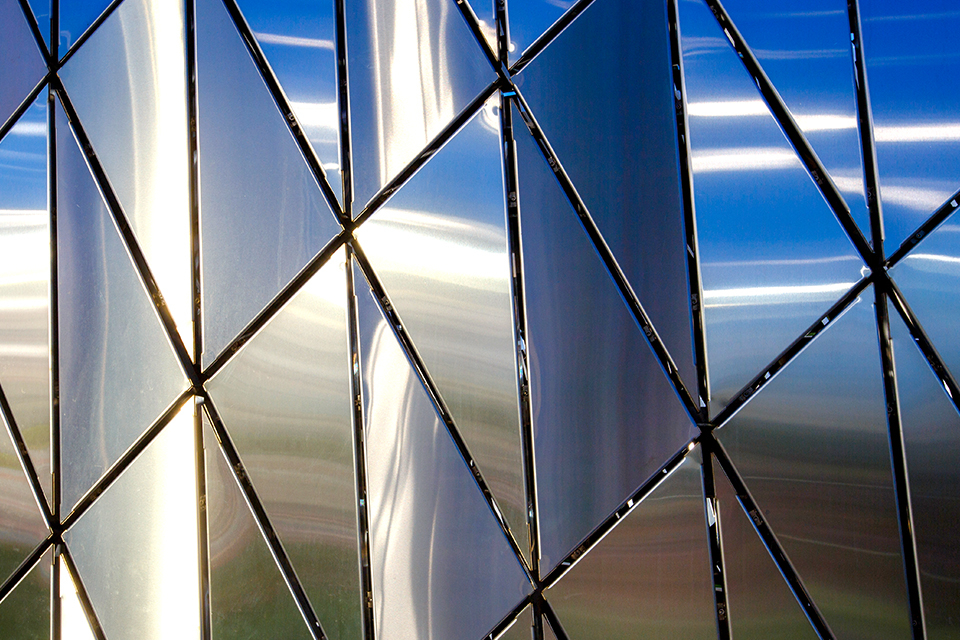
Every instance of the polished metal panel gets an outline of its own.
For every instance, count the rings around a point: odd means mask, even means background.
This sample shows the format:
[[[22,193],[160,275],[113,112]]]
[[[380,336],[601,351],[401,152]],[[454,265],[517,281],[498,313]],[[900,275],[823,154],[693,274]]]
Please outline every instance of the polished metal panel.
[[[534,428],[543,572],[547,572],[697,433],[622,298],[530,135],[517,136],[521,228],[527,313],[531,400]]]
[[[929,638],[947,638],[960,634],[960,618],[956,615],[960,608],[960,532],[950,524],[960,522],[960,475],[956,462],[960,457],[960,418],[955,407],[917,348],[898,314],[891,307],[890,318],[896,362],[896,370],[915,536],[927,634]]]
[[[474,639],[484,636],[533,589],[514,553],[391,330],[383,318],[361,273],[355,276],[359,319],[368,499],[375,625],[379,636],[402,640]]]
[[[360,637],[361,629],[358,542],[349,360],[347,346],[345,255],[340,249],[306,286],[206,385],[265,508],[316,611],[327,637],[335,640]]]
[[[856,79],[851,53],[850,29],[845,0],[787,0],[776,4],[759,0],[725,0],[724,6],[772,82],[797,123],[846,201],[856,222],[866,238],[870,238],[870,222],[865,200],[856,99]],[[741,104],[720,101],[688,103],[688,113],[717,118],[765,116],[761,98],[757,96],[754,102]]]
[[[699,448],[687,455],[683,462],[650,494],[630,512],[608,534],[545,593],[571,640],[655,638],[676,638],[712,640],[716,638],[715,606],[704,515],[704,501],[700,473],[700,452]]]
[[[0,126],[7,120],[40,80],[45,70],[45,65],[18,2],[7,1],[0,3],[0,59],[4,60],[0,67]]]
[[[127,217],[184,342],[190,350],[193,346],[189,180],[190,159],[188,140],[184,30],[181,3],[164,0],[128,0],[119,6],[59,72],[86,132]]]
[[[60,2],[59,17],[59,53],[61,57],[75,44],[78,39],[96,20],[110,4],[111,0],[64,0]]]
[[[908,606],[888,442],[888,432],[872,288],[867,288],[857,302],[830,326],[717,433],[828,624],[840,638],[910,638]]]
[[[50,242],[47,196],[47,120],[46,97],[44,92],[0,142],[0,382],[47,498],[51,498],[52,477],[50,463],[50,363],[49,318]]]
[[[387,3],[376,0],[358,0],[346,3],[347,42],[350,65],[350,92],[356,212],[393,177],[471,101],[496,77],[455,5],[447,0],[399,0]]]
[[[340,123],[337,96],[335,29],[333,0],[316,2],[259,0],[240,0],[239,5],[285,93],[301,127],[306,134],[323,166],[328,182],[342,202],[342,184],[339,165],[340,159],[339,136]]]
[[[960,117],[957,106],[960,101],[960,84],[950,79],[960,76],[960,57],[951,42],[960,26],[960,12],[952,0],[926,0],[904,3],[887,0],[860,3],[865,63],[868,75],[886,240],[888,255],[960,186]]]
[[[212,634],[214,639],[272,637],[308,640],[312,637],[247,504],[227,461],[221,453],[217,440],[204,414],[204,435],[206,494],[210,584],[210,611]]]
[[[50,32],[51,10],[52,0],[29,0],[30,7],[38,22],[39,27],[45,44],[49,48],[50,40]]]
[[[960,336],[957,331],[957,319],[960,315],[960,225],[960,218],[955,214],[941,225],[890,271],[917,317],[945,363],[956,379],[960,379]]]
[[[198,0],[197,6],[199,97],[199,134],[203,295],[204,315],[204,365],[209,364],[219,353],[340,229],[316,182],[224,7],[219,0]]]
[[[529,604],[520,614],[513,625],[507,629],[504,633],[497,637],[497,640],[531,640],[532,636],[532,628],[534,619],[532,607]]]
[[[518,76],[518,83],[541,127],[678,367],[687,386],[695,393],[697,383],[692,350],[691,317],[683,213],[681,204],[675,112],[665,3],[597,0]],[[518,118],[515,135],[526,135],[525,127]],[[592,49],[590,44],[603,40],[605,46]],[[584,48],[591,49],[591,56],[584,56]]]
[[[708,512],[708,518],[719,519],[723,550],[723,561],[729,618],[733,637],[739,640],[766,640],[773,638],[818,639],[817,634],[806,618],[803,611],[738,501],[734,490],[716,463],[714,467],[717,502],[717,512]]]
[[[200,639],[200,617],[197,503],[194,412],[193,403],[188,403],[76,523],[63,536],[106,636],[112,640],[137,639],[147,640],[177,638]]]
[[[0,585],[46,536],[48,532],[38,504],[16,453],[15,445],[10,437],[6,421],[0,418],[0,491]]]
[[[58,103],[57,110],[57,168],[60,404],[62,464],[62,507],[65,514],[90,487],[188,385],[152,303],[139,278]]]
[[[711,413],[715,414],[817,319],[860,278],[863,265],[818,190],[768,110],[756,88],[712,14],[700,0],[680,0],[680,17],[688,103],[700,106],[689,113],[689,122],[709,370],[711,385]],[[735,115],[714,118],[714,110]]]
[[[48,549],[26,576],[0,603],[0,627],[4,632],[5,637],[12,640],[27,639],[45,640],[50,638],[50,597],[52,549]]]
[[[514,0],[508,4],[508,10],[510,33],[510,61],[516,61],[524,51],[528,47],[569,9],[575,4],[575,0]],[[599,52],[599,47],[594,52]]]
[[[59,588],[61,640],[96,640],[80,601],[76,582],[61,554],[58,558],[60,582]]]
[[[500,156],[498,106],[489,103],[380,210],[355,232],[425,363],[476,462],[492,490],[521,549],[529,549],[519,419],[514,326],[512,315],[510,255],[507,247],[503,174]]]

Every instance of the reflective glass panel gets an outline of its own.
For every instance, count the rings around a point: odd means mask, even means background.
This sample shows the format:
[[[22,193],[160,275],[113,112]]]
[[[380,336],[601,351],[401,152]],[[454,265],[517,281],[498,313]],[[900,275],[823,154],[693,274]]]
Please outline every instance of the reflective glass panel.
[[[204,437],[208,540],[210,571],[210,600],[212,636],[216,639],[273,637],[308,640],[312,637],[247,504],[228,463],[221,453],[215,436],[204,415]]]
[[[127,0],[117,8],[59,73],[86,132],[114,190],[188,349],[192,347],[192,303],[189,201],[189,169],[183,15],[180,3],[167,0]]]
[[[640,504],[617,523],[616,527],[570,569],[545,595],[562,621],[570,640],[656,638],[676,638],[712,640],[716,638],[715,606],[712,587],[698,449],[695,451]]]
[[[61,613],[61,640],[96,640],[80,601],[75,579],[70,572],[62,556],[58,558],[59,565],[60,585],[59,594]]]
[[[349,366],[347,347],[346,295],[343,250],[338,251],[310,282],[206,385],[323,626],[326,636],[334,640],[361,636],[358,541]]]
[[[960,26],[960,12],[953,0],[920,0],[906,4],[887,0],[874,0],[860,5],[864,47],[871,101],[888,255],[960,186],[960,117],[957,106],[960,101],[960,84],[949,79],[960,76],[960,52],[951,44]]]
[[[50,236],[48,220],[47,155],[47,92],[43,93],[0,142],[0,381],[47,498],[51,498],[50,437],[50,373],[49,318]]]
[[[498,106],[490,103],[423,167],[386,205],[355,232],[419,351],[470,450],[494,494],[521,549],[528,549],[528,543],[518,405],[514,326],[512,316],[510,256],[507,249],[502,167],[500,158]]]
[[[43,76],[45,69],[44,63],[19,4],[9,0],[0,4],[0,59],[4,60],[0,67],[0,126],[6,121]]]
[[[52,0],[29,0],[32,11],[38,22],[39,28],[43,37],[45,44],[49,47],[51,11]]]
[[[927,637],[932,639],[951,638],[960,634],[960,537],[957,527],[949,525],[960,521],[960,474],[956,463],[960,456],[960,419],[954,406],[913,341],[899,315],[890,307],[891,331],[894,342],[900,408],[910,487],[910,494],[923,600]]]
[[[52,550],[48,549],[27,575],[0,603],[0,627],[3,631],[5,640],[42,640],[50,638],[50,595]]]
[[[728,610],[732,635],[738,640],[767,640],[771,638],[783,638],[816,640],[818,635],[808,621],[803,611],[738,501],[734,490],[718,465],[714,464],[718,512],[713,516],[719,519],[723,549],[723,561],[726,580]]]
[[[841,638],[910,638],[909,616],[888,442],[888,430],[873,303],[873,289],[868,288],[854,305],[757,394],[718,435],[831,629]]]
[[[864,196],[863,173],[857,117],[855,73],[852,59],[847,4],[844,0],[789,0],[773,4],[759,0],[726,0],[724,6],[820,159],[849,206],[852,214],[866,238],[870,238],[869,214]],[[738,105],[727,102],[688,104],[690,115],[700,112],[709,117],[745,117],[751,111],[763,116],[762,100],[758,95],[754,102]]]
[[[693,107],[689,115],[690,134],[711,393],[711,414],[717,412],[860,278],[862,262],[771,114],[712,14],[700,0],[680,0],[680,16],[687,97]],[[713,117],[714,108],[724,112],[729,108],[731,116]]]
[[[9,434],[6,421],[0,418],[2,429],[0,433],[0,492],[3,507],[0,511],[0,585],[12,573],[29,554],[46,536],[48,532],[36,499],[16,453],[16,448]]]
[[[956,378],[960,378],[960,336],[957,331],[957,320],[960,316],[960,217],[954,214],[901,261],[891,271],[911,307],[946,364]]]
[[[597,0],[519,75],[519,85],[541,127],[661,337],[690,389],[697,388],[694,370],[683,214],[680,197],[677,139],[665,3],[616,0]],[[515,135],[525,135],[523,123],[517,119]],[[603,40],[604,47],[590,46]],[[592,72],[601,67],[605,73]]]
[[[340,173],[339,129],[340,125],[337,91],[334,4],[331,0],[320,1],[290,0],[279,2],[268,0],[241,0],[239,4],[264,53],[283,88],[300,125],[306,134],[323,166],[328,181],[342,202],[342,184]]]
[[[193,403],[187,404],[77,522],[63,535],[105,634],[110,640],[139,639],[199,638],[200,618],[197,503],[197,486],[195,468],[195,435]]]
[[[473,639],[486,634],[533,589],[470,473],[379,309],[359,271],[355,276],[359,320],[366,449],[368,505],[375,622],[378,635],[403,640]]]
[[[62,506],[65,513],[188,385],[151,301],[140,280],[59,105],[57,109],[57,166],[60,406],[62,462]]]
[[[391,179],[488,84],[496,77],[454,3],[447,0],[398,0],[386,3],[376,0],[359,0],[346,3],[346,21],[350,76],[353,170],[357,211]]]
[[[64,0],[60,2],[59,17],[59,53],[61,58],[77,40],[93,23],[109,5],[111,0]]]
[[[340,229],[304,159],[220,0],[197,0],[201,222],[204,322],[204,365],[209,364],[253,318]]]
[[[532,607],[528,605],[518,617],[516,621],[506,632],[499,636],[497,640],[531,640],[532,636],[533,616],[533,612]]]
[[[511,0],[508,5],[510,32],[510,58],[513,62],[518,59],[524,50],[531,44],[570,8],[574,5],[576,0]],[[592,52],[599,52],[598,48]]]
[[[528,331],[531,400],[535,440],[543,571],[555,565],[669,458],[695,435],[695,430],[644,337],[530,135],[518,135],[519,195]]]

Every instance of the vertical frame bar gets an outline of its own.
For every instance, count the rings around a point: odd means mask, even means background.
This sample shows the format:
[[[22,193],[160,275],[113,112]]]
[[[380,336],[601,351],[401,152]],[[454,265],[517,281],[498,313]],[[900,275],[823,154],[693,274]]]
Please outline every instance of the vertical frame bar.
[[[719,640],[731,640],[732,636],[727,598],[727,587],[723,552],[721,518],[716,494],[713,455],[708,449],[702,447],[702,454],[703,460],[701,468],[706,523],[707,527],[706,531],[709,541],[709,553],[711,564],[712,581],[716,608],[716,621]]]
[[[336,39],[337,73],[340,147],[340,169],[342,184],[343,207],[345,223],[351,225],[353,218],[353,183],[349,92],[347,38],[345,0],[334,0]]]

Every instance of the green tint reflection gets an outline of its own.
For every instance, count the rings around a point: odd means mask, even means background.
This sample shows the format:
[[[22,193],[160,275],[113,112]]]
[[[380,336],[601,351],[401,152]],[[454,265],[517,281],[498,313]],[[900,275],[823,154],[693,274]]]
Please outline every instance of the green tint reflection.
[[[48,549],[27,575],[0,604],[0,629],[4,640],[38,640],[49,638],[50,626],[50,582],[52,550]]]

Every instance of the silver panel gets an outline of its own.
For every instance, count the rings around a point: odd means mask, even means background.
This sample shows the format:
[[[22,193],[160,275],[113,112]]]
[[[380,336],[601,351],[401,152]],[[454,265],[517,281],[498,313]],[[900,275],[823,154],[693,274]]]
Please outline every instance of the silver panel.
[[[738,640],[766,640],[770,638],[791,638],[816,640],[818,635],[808,621],[799,603],[793,595],[756,531],[738,501],[734,490],[718,465],[714,465],[718,508],[714,516],[719,519],[722,540],[724,569],[726,580],[728,610],[732,635]]]
[[[78,521],[63,535],[105,634],[110,640],[176,638],[199,639],[200,619],[197,505],[197,487],[195,469],[195,433],[192,403],[188,403]]]
[[[531,640],[532,636],[532,628],[534,619],[532,607],[529,604],[521,613],[513,625],[497,638],[497,640]]]
[[[738,28],[846,201],[855,220],[866,238],[870,238],[869,212],[866,207],[857,117],[855,73],[851,55],[850,28],[847,13],[847,3],[843,0],[788,0],[774,4],[760,0],[728,0],[723,4]],[[705,112],[714,117],[735,117],[733,105],[700,102],[687,105],[690,113]],[[759,111],[758,105],[742,105],[741,111]]]
[[[500,158],[497,107],[489,103],[388,202],[355,233],[411,336],[471,452],[495,496],[521,549],[529,549],[519,422],[514,327],[512,316],[510,256],[507,249],[503,172]]]
[[[0,629],[4,630],[6,637],[13,639],[24,638],[43,640],[50,639],[50,597],[52,549],[48,549],[27,575],[0,603]]]
[[[111,0],[69,0],[63,2],[59,12],[59,51],[61,58],[67,52],[68,48],[74,45],[79,37],[87,30],[109,5]]]
[[[347,328],[344,253],[341,249],[324,268],[206,385],[327,635],[332,640],[360,637],[361,633],[357,518]]]
[[[488,632],[533,589],[477,486],[375,303],[362,275],[356,274],[359,319],[367,464],[367,481],[375,623],[379,636],[402,640],[476,639]]]
[[[927,634],[929,638],[947,638],[960,634],[960,618],[956,615],[960,608],[960,535],[953,523],[960,522],[960,475],[956,462],[960,457],[960,416],[914,343],[896,311],[891,307],[891,331],[894,342],[898,388],[909,479],[912,510]]]
[[[402,0],[386,3],[375,0],[358,0],[346,3],[347,42],[350,65],[350,90],[356,211],[405,166],[459,112],[487,85],[495,79],[494,73],[455,6],[447,0]]]
[[[955,3],[942,0],[923,0],[907,3],[877,0],[861,3],[864,56],[868,74],[887,246],[889,254],[960,186],[960,118],[956,109],[960,100],[960,83],[949,80],[960,76],[960,57],[951,42],[960,25],[960,14]]]
[[[323,166],[328,181],[342,203],[342,182],[340,174],[339,130],[340,126],[337,92],[334,2],[330,0],[315,2],[278,2],[267,0],[240,0],[239,5],[285,93],[301,127],[306,134]]]
[[[59,282],[60,400],[62,464],[62,505],[64,514],[188,385],[151,302],[138,276],[59,105],[57,109],[58,273]]]
[[[681,0],[680,13],[687,98],[692,107],[689,120],[709,369],[711,381],[711,414],[717,412],[860,278],[863,264],[772,116],[712,14],[700,0]]]
[[[716,639],[715,607],[704,516],[704,503],[700,472],[700,452],[696,449],[647,497],[617,524],[615,528],[573,566],[545,595],[552,605],[570,640],[655,638]]]
[[[0,583],[7,578],[46,536],[48,531],[38,504],[17,456],[15,446],[9,434],[6,422],[0,418],[0,504]]]
[[[960,315],[960,225],[960,218],[953,215],[918,245],[890,271],[917,317],[945,363],[956,379],[960,379],[960,336],[957,331],[957,319]]]
[[[0,68],[0,126],[6,121],[40,80],[45,72],[45,65],[18,2],[7,1],[0,4],[0,58],[4,61]]]
[[[691,318],[683,215],[681,203],[674,101],[666,23],[666,3],[601,0],[595,2],[518,76],[519,85],[539,123],[674,360],[693,395],[697,385],[692,351]],[[516,135],[527,135],[521,120],[516,120]],[[604,47],[591,46],[603,40]]]
[[[215,436],[204,413],[204,436],[210,588],[211,626],[213,639],[273,637],[308,640],[312,637],[246,502],[227,461],[221,453]]]
[[[669,458],[695,435],[696,431],[627,307],[530,136],[517,137],[521,224],[528,330],[532,407],[534,426],[541,537],[544,572],[556,564]]]
[[[202,262],[204,319],[204,365],[209,364],[230,341],[340,229],[301,153],[220,0],[198,0],[197,5]]]
[[[45,91],[0,142],[0,381],[47,498],[51,497],[52,478],[50,464],[50,360],[49,327],[50,236],[48,219],[47,156],[47,121],[46,96]]]
[[[61,635],[60,640],[96,640],[80,601],[75,579],[72,575],[62,556],[58,556],[60,579],[59,594],[61,623]]]
[[[184,30],[182,3],[168,0],[129,0],[120,5],[59,72],[66,89],[123,208],[186,346],[193,347],[189,190],[189,167]]]
[[[909,616],[888,442],[888,432],[873,303],[874,291],[868,287],[858,301],[757,394],[729,424],[717,432],[824,617],[839,638],[910,638]]]

